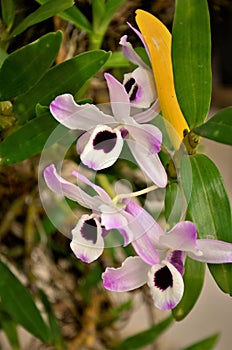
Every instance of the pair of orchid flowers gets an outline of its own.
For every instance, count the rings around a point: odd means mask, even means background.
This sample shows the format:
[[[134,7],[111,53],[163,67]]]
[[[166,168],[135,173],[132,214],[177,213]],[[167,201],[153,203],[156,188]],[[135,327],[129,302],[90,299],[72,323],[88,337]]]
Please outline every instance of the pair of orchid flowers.
[[[232,262],[232,245],[226,242],[209,239],[197,239],[197,232],[195,224],[189,221],[180,222],[173,227],[170,232],[166,233],[146,210],[132,200],[127,196],[116,196],[113,200],[104,189],[88,180],[85,176],[74,171],[73,176],[96,192],[94,196],[90,195],[79,186],[67,181],[59,175],[53,163],[44,170],[44,179],[51,190],[79,203],[83,207],[90,209],[93,213],[82,215],[76,226],[72,231],[72,240],[70,246],[76,257],[87,263],[94,261],[101,255],[104,249],[104,239],[113,229],[117,229],[123,238],[125,246],[131,243],[137,255],[128,257],[119,268],[107,268],[102,276],[104,287],[112,291],[122,292],[136,289],[147,283],[149,287],[156,307],[164,310],[174,308],[182,298],[184,290],[183,275],[186,256],[198,261],[210,263],[221,263]],[[158,155],[162,142],[162,134],[157,127],[149,123],[159,113],[159,108],[152,71],[141,59],[127,40],[127,36],[123,36],[120,41],[125,57],[138,66],[133,72],[125,75],[122,84],[111,75],[106,72],[105,77],[109,91],[112,115],[108,114],[92,104],[78,105],[71,94],[65,94],[57,97],[50,105],[50,110],[55,119],[68,128],[82,130],[83,134],[78,139],[76,146],[82,163],[94,170],[99,170],[109,167],[115,163],[120,154],[125,140],[139,166],[156,186],[163,188],[167,185],[167,175]],[[133,28],[145,45],[142,35]]]

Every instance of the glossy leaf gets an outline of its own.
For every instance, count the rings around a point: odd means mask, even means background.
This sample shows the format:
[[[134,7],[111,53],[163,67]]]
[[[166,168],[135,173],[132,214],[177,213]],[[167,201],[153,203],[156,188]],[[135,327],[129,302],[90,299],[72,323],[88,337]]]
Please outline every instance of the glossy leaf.
[[[52,100],[57,96],[63,93],[70,93],[75,95],[78,90],[80,90],[84,83],[100,70],[111,54],[101,50],[95,50],[97,51],[85,52],[50,69],[39,82],[39,83],[26,93],[20,96],[15,100],[14,109],[14,113],[18,119],[19,123],[23,123],[35,115],[35,107],[37,103],[44,105],[49,105]]]
[[[10,38],[11,38],[20,34],[24,31],[31,26],[41,22],[45,20],[70,7],[73,5],[73,0],[50,0],[41,6],[35,11],[28,16],[15,28],[11,34]]]
[[[184,294],[180,302],[172,311],[173,316],[177,321],[181,321],[187,316],[194,306],[201,292],[203,286],[204,280],[205,268],[205,264],[200,262],[195,261],[187,257],[185,265],[185,272],[183,277],[184,281]]]
[[[220,335],[221,334],[217,333],[196,343],[191,345],[186,348],[182,349],[185,350],[212,350],[216,344]]]
[[[209,139],[225,144],[232,145],[232,107],[228,107],[226,108],[221,110],[213,116],[205,123],[195,128],[194,129],[193,131],[197,134]]]
[[[73,5],[73,6],[59,13],[58,16],[74,24],[76,27],[81,29],[89,33],[90,32],[92,31],[91,25],[88,20],[82,12],[78,9],[77,5]],[[41,5],[46,3],[47,2],[49,1],[45,0],[35,0]]]
[[[33,119],[8,136],[0,145],[0,164],[4,164],[4,165],[17,163],[41,152],[44,148],[45,143],[50,135],[58,125],[60,129],[59,134],[68,134],[68,129],[61,125],[53,118],[48,110],[44,110],[44,112],[39,116]],[[58,141],[54,137],[54,142]]]
[[[130,63],[129,62],[125,57],[122,52],[118,51],[115,52],[114,51],[107,62],[106,61],[105,68],[119,67],[128,68],[130,67]]]
[[[8,29],[9,30],[13,24],[15,16],[15,8],[14,1],[12,0],[1,0],[1,13],[2,19],[4,24]]]
[[[151,59],[152,67],[161,111],[164,118],[169,122],[166,127],[169,131],[170,137],[175,148],[178,149],[183,138],[183,132],[185,129],[189,129],[188,125],[183,115],[177,100],[174,84],[171,55],[171,34],[162,22],[149,13],[141,10],[136,10],[136,22],[148,47]]]
[[[210,105],[212,84],[211,63],[211,49],[210,26],[210,21],[208,9],[207,0],[177,0],[176,4],[172,35],[172,49],[173,65],[175,88],[180,106],[190,128],[192,128],[202,123],[206,118]]]
[[[183,200],[180,185],[176,182],[171,182],[166,186],[165,199],[165,216],[167,227],[169,231],[173,226],[179,222],[182,215],[183,205]]]
[[[130,350],[141,349],[145,346],[153,342],[171,325],[174,319],[170,316],[164,320],[148,329],[133,336],[129,337],[126,339],[116,347],[112,349],[114,350]]]
[[[11,99],[25,92],[34,86],[42,77],[54,61],[58,52],[62,38],[61,31],[56,33],[50,33],[43,36],[34,42],[25,46],[18,50],[12,53],[5,59],[0,71],[0,100],[2,101]]]
[[[1,301],[4,306],[4,308],[14,320],[32,334],[40,339],[44,342],[49,343],[50,339],[50,335],[48,327],[41,316],[40,312],[37,307],[28,291],[23,285],[13,274],[5,264],[0,260],[0,273],[1,277],[0,284],[0,293]]]
[[[202,238],[209,238],[232,242],[232,236],[231,213],[230,203],[224,185],[221,175],[215,164],[206,156],[202,154],[198,154],[195,156],[185,156],[181,162],[181,175],[184,191],[187,195],[191,194],[188,205],[188,209],[193,220],[196,224],[199,237]],[[223,291],[232,295],[232,264],[223,264],[215,265],[209,264],[210,270],[219,286]],[[189,159],[191,164],[191,175],[189,172]]]
[[[72,7],[58,14],[60,17],[74,24],[76,27],[81,29],[88,33],[91,33],[92,31],[91,25],[88,20],[80,10],[75,6]]]

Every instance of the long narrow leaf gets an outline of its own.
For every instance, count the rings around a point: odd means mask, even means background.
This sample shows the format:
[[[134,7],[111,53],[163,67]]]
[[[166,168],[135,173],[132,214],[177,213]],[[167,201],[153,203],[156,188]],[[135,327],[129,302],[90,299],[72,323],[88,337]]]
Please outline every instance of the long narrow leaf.
[[[212,117],[205,123],[195,128],[194,127],[194,132],[197,134],[209,139],[225,144],[232,145],[232,107],[228,107],[226,108],[221,110]]]
[[[72,23],[78,28],[82,29],[88,33],[92,32],[92,28],[91,25],[88,20],[82,12],[78,9],[77,5],[73,5],[73,6],[57,14],[60,17]],[[35,0],[41,5],[42,5],[49,1],[47,0]]]
[[[185,156],[182,160],[181,165],[181,175],[184,191],[186,195],[191,196],[188,205],[188,209],[193,220],[196,224],[198,233],[200,238],[209,238],[217,239],[229,242],[232,242],[232,234],[231,211],[230,204],[221,175],[215,164],[206,156],[202,154],[197,154],[199,155],[189,157]],[[232,263],[215,265],[209,264],[210,270],[218,285],[223,291],[232,295]],[[189,160],[191,163],[191,167],[192,174],[189,173]]]
[[[50,33],[43,36],[34,42],[25,46],[9,55],[5,60],[0,70],[0,100],[2,101],[11,99],[25,92],[34,86],[43,76],[54,61],[58,52],[62,38],[61,31],[56,33]]]
[[[219,336],[219,334],[217,333],[213,335],[187,347],[188,348],[182,349],[185,350],[212,350],[216,344],[218,340]]]
[[[208,10],[207,0],[177,0],[172,34],[172,51],[173,63],[174,79],[177,96],[180,106],[190,128],[199,125],[205,120],[210,106],[212,78],[211,69],[211,49],[210,26],[210,22]]]
[[[20,344],[17,329],[17,325],[15,321],[9,316],[9,314],[4,311],[1,305],[0,316],[0,323],[1,327],[5,334],[13,350],[20,350]]]
[[[172,324],[173,320],[174,319],[170,316],[156,325],[153,326],[147,330],[144,331],[133,336],[129,337],[126,339],[115,348],[112,350],[131,350],[140,349],[145,346],[153,342]]]
[[[194,306],[201,292],[203,286],[204,280],[205,268],[205,264],[187,258],[185,265],[185,272],[183,277],[184,281],[184,294],[180,302],[172,311],[174,318],[178,321],[183,320],[187,316]]]
[[[58,124],[54,118],[48,112],[47,114],[33,119],[24,125],[19,129],[13,133],[8,136],[0,145],[0,164],[4,165],[17,163],[33,156],[39,153],[43,150],[45,142]]]
[[[4,24],[8,29],[9,30],[13,24],[15,16],[15,5],[13,0],[1,0],[1,11],[2,19]]]
[[[39,83],[26,93],[20,96],[15,100],[14,109],[14,113],[18,119],[19,123],[23,123],[35,115],[35,107],[37,103],[39,103],[46,106],[57,96],[63,93],[70,93],[74,95],[81,89],[85,82],[98,72],[102,67],[111,54],[104,51],[99,50],[95,51],[85,52],[50,69],[39,82]]]
[[[50,0],[40,7],[35,11],[28,16],[15,28],[11,34],[11,38],[20,34],[24,31],[31,26],[41,22],[45,20],[70,7],[73,5],[73,0]]]
[[[1,277],[0,282],[0,293],[1,301],[4,306],[4,308],[14,320],[35,336],[39,338],[44,342],[50,343],[50,333],[48,327],[41,316],[40,312],[37,307],[28,291],[23,285],[13,274],[5,264],[0,260],[0,273]]]

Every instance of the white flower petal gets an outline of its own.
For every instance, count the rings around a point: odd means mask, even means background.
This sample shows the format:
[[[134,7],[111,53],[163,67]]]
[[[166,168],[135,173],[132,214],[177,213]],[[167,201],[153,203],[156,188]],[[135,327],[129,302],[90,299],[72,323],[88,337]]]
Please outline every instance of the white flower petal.
[[[159,105],[158,98],[152,105],[149,109],[146,110],[141,112],[134,115],[133,114],[133,119],[138,123],[146,123],[152,120],[157,116],[160,111],[160,107]]]
[[[84,262],[89,263],[95,260],[102,254],[104,247],[104,241],[102,235],[102,229],[98,218],[93,215],[83,215],[79,221],[76,226],[72,231],[72,242],[69,244],[76,257],[80,259]]]
[[[109,73],[105,73],[104,76],[106,80],[108,86],[110,98],[111,106],[115,120],[119,122],[123,121],[130,116],[130,104],[129,97],[123,85]]]
[[[110,124],[114,123],[113,117],[105,114],[98,109],[95,105],[89,104],[78,105],[74,100],[73,96],[70,94],[64,94],[57,97],[51,102],[50,106],[50,110],[55,119],[65,126],[70,129],[87,130],[94,128],[98,124]]]
[[[156,307],[162,310],[166,310],[174,308],[180,301],[183,295],[184,289],[184,285],[182,277],[178,270],[169,262],[162,262],[164,263],[152,266],[148,273],[148,285],[150,289],[153,300]]]
[[[136,52],[133,48],[130,42],[127,41],[127,35],[123,35],[125,36],[121,37],[119,44],[122,45],[122,48],[124,56],[131,62],[146,69],[148,69],[148,67],[141,58]],[[138,33],[138,32],[139,31],[135,32]],[[134,29],[133,26],[132,28]]]
[[[149,265],[144,262],[139,257],[135,256],[136,257],[129,257],[125,260],[120,268],[106,268],[106,271],[102,274],[103,282],[105,288],[112,291],[121,292],[130,291],[140,287],[146,283],[147,279],[147,273],[150,267]]]
[[[188,253],[188,256],[195,260],[203,262],[216,264],[225,263],[231,263],[232,261],[232,244],[227,242],[217,240],[205,239],[198,239],[197,242],[197,246],[202,253],[202,255],[198,255],[193,252]]]
[[[82,162],[90,168],[97,170],[103,169],[112,166],[118,158],[121,152],[123,145],[123,139],[119,130],[117,129],[111,129],[110,127],[102,125],[98,125],[93,131],[89,139],[89,140],[80,156]]]
[[[123,84],[129,96],[132,106],[140,108],[146,108],[150,107],[151,103],[154,102],[157,96],[155,88],[154,79],[151,70],[145,69],[141,67],[137,67],[132,73],[128,73],[124,75]]]
[[[171,248],[173,250],[179,250],[187,252],[191,252],[200,254],[196,241],[197,237],[196,225],[192,222],[188,221],[184,221],[178,223],[167,233],[161,237],[160,238],[160,244],[167,248]]]
[[[127,140],[128,145],[136,161],[140,167],[142,171],[144,171],[149,178],[158,186],[162,188],[166,187],[167,181],[167,175],[162,163],[161,162],[159,158],[158,154],[153,153],[155,154],[150,153],[150,155],[145,148],[141,146],[142,145],[131,140]]]
[[[130,137],[139,145],[137,146],[142,146],[143,148],[144,156],[146,156],[146,153],[155,153],[159,152],[161,148],[162,138],[162,134],[161,132],[156,126],[148,124],[139,124],[136,122],[132,120],[127,126],[126,124],[126,129],[128,130]]]
[[[44,176],[46,183],[50,189],[54,192],[62,195],[68,198],[77,202],[84,207],[92,209],[98,209],[99,205],[102,205],[102,199],[96,196],[94,198],[89,195],[80,188],[77,186],[67,181],[60,176],[58,174],[54,165],[53,163],[52,165],[48,166],[44,171]]]

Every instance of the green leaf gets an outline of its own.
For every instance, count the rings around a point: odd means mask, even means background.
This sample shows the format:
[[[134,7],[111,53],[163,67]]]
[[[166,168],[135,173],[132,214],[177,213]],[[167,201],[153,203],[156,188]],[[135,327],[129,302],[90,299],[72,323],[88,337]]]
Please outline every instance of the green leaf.
[[[8,56],[7,52],[0,48],[0,69],[2,65],[5,60]]]
[[[37,103],[44,105],[49,105],[52,100],[58,95],[65,93],[70,93],[74,95],[82,87],[85,82],[99,71],[111,54],[101,50],[95,50],[97,51],[85,52],[50,69],[43,77],[38,84],[25,94],[21,95],[15,100],[14,109],[14,114],[18,119],[19,123],[23,123],[35,115],[35,107]]]
[[[2,101],[11,99],[25,92],[34,86],[42,77],[54,61],[58,52],[62,38],[61,31],[56,33],[50,33],[43,36],[34,42],[25,46],[18,50],[12,53],[5,59],[0,71],[0,100]]]
[[[180,302],[172,311],[173,317],[178,321],[183,320],[189,313],[192,309],[198,299],[202,289],[204,281],[205,268],[205,264],[200,262],[195,261],[187,257],[185,265],[185,272],[183,277],[185,289],[184,287],[184,294]]]
[[[188,209],[193,221],[196,222],[198,234],[200,238],[209,238],[221,240],[232,243],[232,236],[231,213],[230,203],[224,185],[221,175],[215,164],[206,156],[202,154],[198,154],[190,157],[186,156],[182,158],[181,165],[181,177],[185,194],[190,197],[188,205]],[[210,270],[216,282],[223,291],[232,295],[232,264],[221,264],[215,265],[209,264]],[[191,164],[191,174],[189,170],[189,160]]]
[[[198,342],[188,347],[183,349],[184,350],[212,350],[217,342],[219,337],[219,333],[217,333],[213,335]]]
[[[58,14],[60,17],[74,24],[76,27],[81,29],[88,33],[92,33],[92,29],[91,25],[88,20],[80,10],[75,6],[74,6],[70,8],[61,13]]]
[[[139,349],[153,342],[170,326],[174,319],[170,316],[156,325],[155,325],[148,329],[133,336],[129,337],[126,339],[113,349],[114,350],[132,350]]]
[[[105,9],[105,20],[108,20],[108,24],[109,23],[114,15],[126,1],[127,0],[109,0],[106,2]]]
[[[52,342],[53,345],[55,345],[55,349],[58,350],[64,350],[66,349],[60,327],[59,326],[55,315],[52,309],[52,306],[46,294],[41,290],[40,291],[40,297],[43,304],[48,317],[48,319],[50,327]]]
[[[29,292],[2,261],[0,261],[0,273],[1,277],[0,282],[0,295],[2,303],[4,308],[15,321],[23,327],[29,332],[43,341],[43,342],[48,343],[50,342],[50,335],[48,327],[42,318],[39,310],[38,309]]]
[[[211,49],[210,26],[210,21],[207,2],[206,0],[177,0],[172,33],[172,54],[175,86],[178,100],[183,113],[189,125],[190,129],[202,123],[205,119],[209,109],[211,97],[212,82],[211,65]]]
[[[105,65],[105,68],[120,67],[124,67],[128,68],[130,67],[130,63],[129,62],[125,57],[122,52],[118,51],[119,52],[113,52],[109,59]]]
[[[8,29],[9,30],[12,26],[14,22],[15,14],[15,5],[13,0],[1,0],[1,11],[2,19],[4,24]]]
[[[105,13],[105,0],[92,0],[92,9],[93,25],[94,31],[96,31],[97,32],[99,28],[102,24],[103,19],[104,21]]]
[[[173,226],[179,222],[182,215],[183,207],[184,203],[183,201],[181,188],[177,182],[171,182],[167,185],[165,195],[165,216],[167,227],[168,230],[172,228]]]
[[[4,165],[17,163],[39,153],[43,150],[45,143],[50,135],[57,126],[58,122],[50,115],[49,110],[41,116],[33,119],[8,136],[0,145],[0,164]],[[64,126],[63,128],[64,132],[67,130]]]
[[[31,26],[41,22],[45,20],[70,7],[73,5],[73,0],[50,0],[43,5],[39,7],[39,8],[24,19],[13,31],[10,36],[10,38],[14,37],[20,34],[24,31]]]
[[[87,32],[88,33],[92,31],[92,29],[91,25],[88,20],[83,13],[79,10],[77,6],[73,5],[75,6],[73,6],[58,14],[57,15],[63,19],[64,19],[72,23],[77,27]],[[40,4],[44,4],[48,1],[46,0],[35,0]]]
[[[0,313],[0,325],[6,336],[13,350],[20,350],[20,345],[17,330],[17,325],[15,321],[9,316],[9,314],[2,309],[2,304],[0,307],[1,308]]]
[[[231,145],[232,145],[232,107],[228,107],[226,108],[221,110],[212,117],[205,123],[193,129],[193,131],[197,134],[209,139],[226,144]]]

